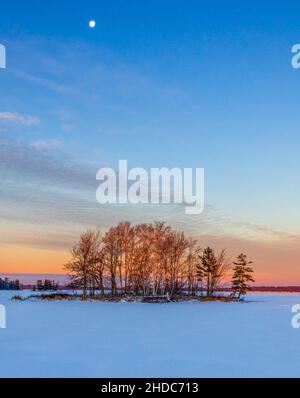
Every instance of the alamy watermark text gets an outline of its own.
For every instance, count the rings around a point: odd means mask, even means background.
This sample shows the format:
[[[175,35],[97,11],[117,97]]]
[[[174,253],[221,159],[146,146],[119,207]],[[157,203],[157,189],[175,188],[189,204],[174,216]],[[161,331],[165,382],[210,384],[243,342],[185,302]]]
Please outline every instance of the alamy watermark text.
[[[4,45],[0,43],[0,69],[6,68],[6,49]]]
[[[6,309],[4,305],[0,305],[0,329],[5,328],[6,328]]]
[[[150,174],[143,168],[135,168],[128,170],[127,160],[120,160],[118,172],[111,168],[101,168],[97,173],[96,179],[101,182],[97,190],[96,195],[97,201],[101,204],[124,204],[128,203],[135,204],[167,204],[172,203],[185,205],[185,213],[189,215],[199,214],[203,212],[204,208],[204,168],[195,168],[195,176],[192,168],[174,168],[170,169],[166,168],[151,168]]]

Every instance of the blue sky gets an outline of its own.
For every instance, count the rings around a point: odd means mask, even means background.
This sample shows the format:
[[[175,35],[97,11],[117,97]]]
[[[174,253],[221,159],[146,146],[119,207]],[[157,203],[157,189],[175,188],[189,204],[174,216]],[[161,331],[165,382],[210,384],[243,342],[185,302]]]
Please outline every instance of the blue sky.
[[[233,248],[245,245],[266,274],[265,264],[273,264],[279,240],[283,246],[277,265],[278,271],[292,246],[291,276],[300,260],[299,245],[299,174],[300,71],[291,68],[291,46],[300,42],[300,6],[295,2],[237,2],[159,1],[78,1],[65,1],[5,1],[1,3],[0,42],[7,48],[7,69],[0,71],[0,176],[2,180],[0,206],[2,245],[44,248],[48,250],[66,250],[78,232],[89,225],[103,228],[124,218],[134,221],[162,219],[202,237]],[[144,208],[138,209],[115,207],[102,208],[95,202],[96,170],[103,165],[116,166],[119,159],[128,159],[129,167],[204,167],[206,174],[206,209],[204,214],[195,218],[188,217],[175,207]],[[89,29],[88,23],[93,18],[97,24],[95,29]]]

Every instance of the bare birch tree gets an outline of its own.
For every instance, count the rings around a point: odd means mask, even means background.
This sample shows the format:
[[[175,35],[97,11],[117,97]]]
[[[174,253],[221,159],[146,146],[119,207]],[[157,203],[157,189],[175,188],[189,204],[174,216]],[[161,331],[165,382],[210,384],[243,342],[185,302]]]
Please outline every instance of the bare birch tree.
[[[70,275],[74,282],[79,282],[83,289],[82,298],[85,300],[87,296],[87,290],[93,274],[92,268],[95,264],[97,257],[100,241],[101,243],[99,232],[90,230],[86,231],[88,232],[83,233],[80,237],[79,241],[73,246],[71,253],[72,257],[71,261],[67,263],[64,267]]]

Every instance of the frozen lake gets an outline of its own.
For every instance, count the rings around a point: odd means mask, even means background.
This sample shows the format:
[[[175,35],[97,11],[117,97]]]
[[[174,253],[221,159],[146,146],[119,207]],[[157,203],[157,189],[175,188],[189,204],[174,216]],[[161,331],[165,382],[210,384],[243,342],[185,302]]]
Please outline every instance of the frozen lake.
[[[246,298],[250,301],[243,303],[204,303],[197,302],[160,304],[80,302],[44,302],[34,301],[14,302],[9,299],[15,293],[9,292],[0,292],[0,304],[6,305],[7,317],[7,329],[0,329],[0,377],[7,377],[265,377],[300,377],[300,329],[292,329],[291,322],[293,315],[290,310],[294,304],[300,304],[300,294],[251,294]],[[31,292],[21,292],[26,296]]]

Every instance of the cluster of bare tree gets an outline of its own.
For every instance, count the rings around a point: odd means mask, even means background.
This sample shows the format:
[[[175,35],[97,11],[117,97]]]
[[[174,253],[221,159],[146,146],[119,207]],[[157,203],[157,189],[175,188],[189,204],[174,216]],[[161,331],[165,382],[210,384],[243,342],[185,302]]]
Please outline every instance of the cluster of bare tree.
[[[218,254],[209,247],[202,250],[198,242],[187,236],[182,232],[178,232],[163,223],[132,225],[127,221],[109,229],[103,236],[97,231],[89,230],[81,235],[79,240],[72,249],[72,260],[64,266],[70,275],[72,286],[83,289],[83,298],[86,298],[88,294],[92,296],[98,292],[103,295],[108,289],[112,295],[123,294],[148,295],[166,295],[173,296],[179,294],[195,295],[204,292],[208,296],[214,295],[230,266],[230,262],[224,249]]]

